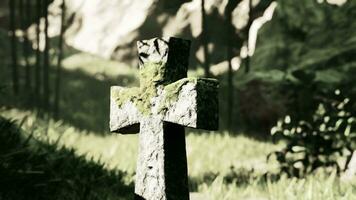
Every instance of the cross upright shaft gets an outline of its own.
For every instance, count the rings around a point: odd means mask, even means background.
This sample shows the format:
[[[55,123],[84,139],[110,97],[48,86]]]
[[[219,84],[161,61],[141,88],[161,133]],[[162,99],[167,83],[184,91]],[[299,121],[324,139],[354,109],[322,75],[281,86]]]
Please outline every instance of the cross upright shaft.
[[[184,127],[173,123],[165,122],[158,118],[148,118],[140,122],[139,154],[136,175],[136,180],[135,191],[136,197],[141,197],[146,200],[161,199],[184,200],[189,199],[186,153],[185,148]]]
[[[217,90],[218,84],[216,80],[208,79],[186,78],[188,65],[190,41],[175,38],[163,39],[155,38],[138,42],[138,46],[140,66],[140,87],[127,89],[113,85],[111,89],[110,130],[114,132],[124,133],[139,133],[139,152],[137,166],[135,189],[136,199],[155,200],[189,200],[187,165],[185,145],[184,126],[212,130],[216,130],[218,126],[218,109]]]

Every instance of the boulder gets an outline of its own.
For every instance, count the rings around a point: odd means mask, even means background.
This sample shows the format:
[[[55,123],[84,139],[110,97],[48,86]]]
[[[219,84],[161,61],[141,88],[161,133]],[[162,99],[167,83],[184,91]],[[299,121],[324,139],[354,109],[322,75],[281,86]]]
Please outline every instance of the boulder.
[[[65,35],[67,44],[79,50],[91,53],[105,58],[118,60],[136,66],[137,64],[135,42],[139,40],[147,39],[155,37],[178,37],[192,40],[190,63],[192,66],[201,65],[203,58],[203,51],[201,43],[201,0],[115,0],[66,0],[67,10],[67,17],[66,22],[68,29]],[[272,19],[274,11],[277,6],[277,1],[268,1],[254,0],[252,6],[258,8],[263,8],[252,23],[248,33],[250,35],[248,43],[250,47],[246,53],[246,44],[242,44],[242,48],[240,50],[242,37],[241,31],[248,25],[249,19],[249,0],[241,0],[232,13],[232,22],[236,30],[231,43],[236,47],[234,54],[238,57],[253,56],[259,29],[267,22]],[[226,59],[226,31],[224,13],[229,0],[205,0],[205,7],[207,15],[207,24],[206,29],[209,39],[210,60],[212,65],[225,63]],[[59,34],[60,20],[60,7],[62,0],[55,0],[50,6],[50,35],[54,37]],[[348,0],[319,0],[322,2],[339,5],[344,4]]]
[[[136,66],[136,54],[135,41],[154,37],[171,36],[180,37],[192,40],[191,61],[193,65],[200,64],[203,58],[200,38],[201,30],[201,0],[186,1],[172,0],[93,0],[89,1],[81,0],[66,0],[67,8],[67,19],[68,29],[65,35],[67,44],[79,50],[91,53],[106,58],[110,58],[130,63]],[[221,33],[224,33],[224,19],[223,15],[227,0],[206,0],[205,8],[207,12],[207,17],[208,21],[207,30],[209,34],[211,57],[212,64],[219,63],[225,60],[226,56],[226,37]],[[50,30],[52,38],[59,34],[60,20],[60,5],[63,0],[55,0],[50,7]],[[233,13],[234,18],[233,22],[236,28],[244,27],[247,23],[248,17],[248,8],[246,11],[247,0],[243,0]]]

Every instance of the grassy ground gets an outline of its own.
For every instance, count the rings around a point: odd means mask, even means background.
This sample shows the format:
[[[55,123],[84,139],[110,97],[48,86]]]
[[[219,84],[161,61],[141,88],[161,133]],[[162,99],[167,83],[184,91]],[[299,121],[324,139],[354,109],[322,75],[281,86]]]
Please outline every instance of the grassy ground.
[[[189,168],[190,188],[191,192],[199,192],[213,200],[218,199],[227,199],[231,200],[242,199],[312,199],[354,199],[356,195],[356,182],[341,182],[335,174],[328,176],[322,173],[317,173],[304,179],[291,179],[283,176],[278,179],[271,177],[266,178],[265,173],[274,170],[275,164],[266,162],[267,154],[281,147],[283,144],[276,145],[266,142],[259,141],[243,136],[231,136],[225,133],[187,133],[187,149]],[[124,182],[129,185],[133,184],[137,151],[137,135],[100,135],[87,131],[83,131],[59,122],[50,121],[47,135],[43,134],[44,129],[30,112],[25,112],[15,109],[8,111],[2,111],[1,115],[14,119],[28,116],[22,128],[30,130],[34,127],[34,139],[51,144],[59,149],[64,146],[67,150],[73,148],[76,156],[85,157],[88,161],[103,163],[104,169],[125,172]]]
[[[49,199],[59,200],[64,199],[72,200],[81,199],[133,199],[133,184],[124,181],[125,173],[118,170],[108,170],[103,168],[103,164],[92,160],[88,160],[83,156],[78,156],[72,150],[52,144],[47,141],[41,141],[30,137],[28,130],[34,130],[27,127],[20,128],[20,123],[4,118],[0,116],[0,199],[8,200]]]
[[[74,157],[80,159],[85,158],[88,162],[103,163],[103,170],[110,170],[125,173],[122,183],[132,186],[134,180],[138,139],[138,135],[116,135],[108,133],[109,101],[109,86],[114,85],[134,86],[139,84],[135,75],[137,71],[124,65],[102,59],[83,53],[74,53],[67,56],[64,61],[62,98],[60,104],[61,110],[59,122],[50,120],[48,127],[44,121],[35,117],[34,113],[15,103],[14,99],[7,95],[0,98],[0,105],[6,105],[6,109],[2,108],[0,114],[6,118],[22,120],[26,115],[27,117],[23,126],[25,136],[34,131],[34,140],[47,144],[54,148],[51,152],[57,156],[56,151],[62,151],[62,149],[73,149]],[[271,152],[283,146],[283,144],[273,144],[262,139],[256,139],[239,134],[230,135],[223,132],[203,132],[195,133],[189,130],[186,136],[189,171],[190,191],[203,194],[202,199],[221,200],[252,199],[308,199],[312,200],[319,199],[325,200],[338,199],[356,199],[356,182],[342,182],[334,175],[328,176],[322,173],[317,173],[304,179],[291,179],[283,176],[279,178],[267,176],[266,172],[274,172],[276,166],[274,162],[267,163],[266,156]],[[115,187],[104,190],[93,190],[92,199],[109,199],[100,193],[118,194]],[[0,61],[2,73],[0,77],[3,82],[10,86],[9,73],[6,69],[7,60]],[[200,75],[196,71],[189,74]],[[81,169],[73,168],[74,172]],[[71,188],[75,190],[82,190],[79,188]],[[74,196],[72,199],[80,199]]]

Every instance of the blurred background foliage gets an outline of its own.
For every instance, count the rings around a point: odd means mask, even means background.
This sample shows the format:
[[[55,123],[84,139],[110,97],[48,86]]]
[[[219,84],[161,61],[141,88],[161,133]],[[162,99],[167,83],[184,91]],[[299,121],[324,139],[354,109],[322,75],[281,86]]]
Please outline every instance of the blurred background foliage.
[[[356,166],[351,161],[355,151],[356,86],[354,80],[356,69],[356,2],[352,0],[301,0],[297,1],[275,0],[204,0],[180,1],[176,0],[118,1],[7,0],[0,3],[0,199],[60,199],[130,199],[132,194],[137,152],[137,136],[109,135],[108,130],[109,104],[109,86],[116,85],[131,87],[139,85],[135,41],[153,37],[170,36],[181,37],[192,40],[190,63],[188,76],[212,77],[220,80],[220,132],[210,133],[188,130],[187,147],[189,166],[190,191],[219,199],[355,199],[356,189],[354,174],[349,183],[340,179],[349,166]]]
[[[281,1],[277,7],[273,20],[265,25],[259,34],[259,41],[257,44],[256,52],[250,60],[255,71],[247,75],[241,74],[243,81],[237,80],[237,84],[248,85],[254,82],[268,86],[259,86],[264,87],[269,91],[262,92],[269,101],[281,106],[273,109],[280,116],[284,114],[294,114],[298,112],[301,114],[308,114],[314,111],[317,104],[317,98],[323,93],[324,98],[328,98],[328,93],[331,93],[337,89],[341,89],[350,95],[354,95],[355,91],[355,85],[352,80],[355,69],[355,59],[354,55],[356,44],[354,28],[355,24],[352,19],[355,14],[352,10],[355,9],[356,3],[351,1],[340,7],[336,7],[331,5],[318,3],[315,1],[300,1],[296,2],[288,1]]]
[[[277,125],[271,129],[271,133],[275,139],[283,139],[287,141],[287,146],[281,150],[274,153],[278,162],[280,163],[280,170],[290,176],[302,177],[313,172],[318,168],[333,169],[338,173],[346,170],[351,159],[353,150],[356,148],[355,145],[356,136],[355,131],[356,126],[355,119],[355,105],[353,100],[345,97],[341,94],[340,90],[336,90],[334,94],[329,94],[328,98],[320,98],[318,107],[313,114],[304,116],[291,116],[287,115],[284,120],[278,121]],[[340,163],[340,157],[346,159],[346,162]]]

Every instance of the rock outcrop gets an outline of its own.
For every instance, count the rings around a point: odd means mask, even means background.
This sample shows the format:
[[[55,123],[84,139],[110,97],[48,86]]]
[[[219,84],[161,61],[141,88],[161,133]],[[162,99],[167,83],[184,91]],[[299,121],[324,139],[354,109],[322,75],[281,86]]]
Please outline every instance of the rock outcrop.
[[[145,39],[153,37],[162,37],[171,36],[180,37],[192,40],[191,63],[194,65],[200,63],[203,57],[200,38],[201,30],[201,0],[186,1],[170,0],[93,0],[89,1],[81,0],[66,0],[68,17],[67,22],[69,26],[65,37],[68,44],[77,49],[105,57],[127,62],[136,65],[136,49],[132,48],[137,40]],[[211,56],[211,63],[219,63],[225,60],[226,56],[225,50],[226,42],[224,20],[224,12],[228,0],[206,0],[205,6],[208,22],[207,29],[209,36]],[[248,19],[248,0],[243,0],[236,8],[233,12],[233,23],[237,30],[246,26]],[[59,32],[58,29],[60,21],[60,5],[62,0],[55,0],[50,7],[52,33]],[[256,5],[260,1],[254,1]],[[239,38],[237,33],[235,38]]]
[[[91,53],[106,58],[110,58],[128,63],[137,67],[136,56],[135,42],[139,40],[156,37],[168,37],[172,36],[192,40],[191,58],[190,62],[192,66],[200,65],[203,59],[203,53],[200,36],[201,32],[201,0],[144,0],[93,0],[89,1],[83,0],[66,0],[67,8],[67,19],[68,29],[65,36],[67,44],[79,50]],[[266,1],[252,0],[253,13],[253,20],[249,19],[249,0],[242,0],[232,11],[232,22],[235,27],[235,33],[231,42],[235,49],[236,60],[241,57],[253,54],[257,39],[257,32],[265,23],[272,19],[274,11],[277,6],[277,1],[270,0]],[[205,7],[207,15],[207,24],[206,29],[209,39],[210,60],[212,65],[219,64],[225,66],[224,61],[226,61],[226,44],[227,46],[225,19],[224,14],[229,1],[227,0],[205,0]],[[60,13],[60,5],[63,0],[54,0],[50,7],[51,18],[50,19],[52,36],[59,33]],[[348,0],[332,0],[322,1],[321,2],[339,5],[343,4]],[[250,48],[245,48],[246,44],[241,42],[246,40],[246,34],[250,35],[248,43]],[[239,61],[233,65],[240,66]],[[248,25],[251,29],[244,30]]]

